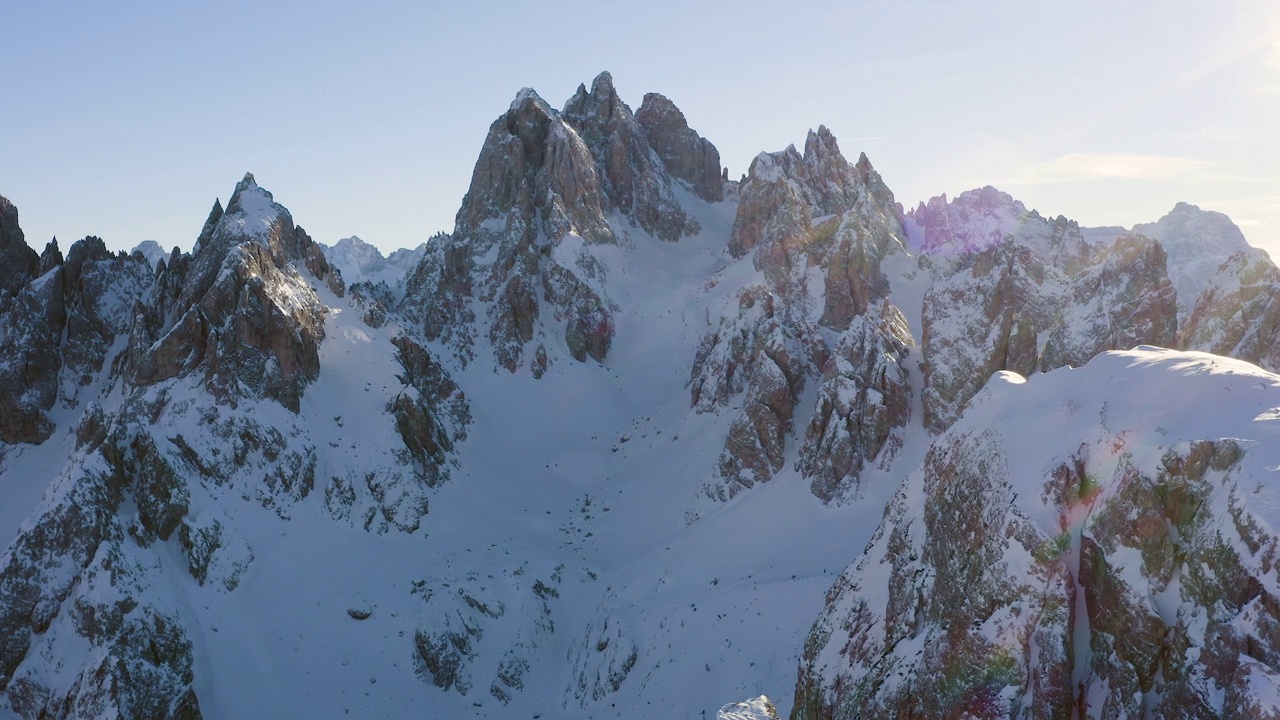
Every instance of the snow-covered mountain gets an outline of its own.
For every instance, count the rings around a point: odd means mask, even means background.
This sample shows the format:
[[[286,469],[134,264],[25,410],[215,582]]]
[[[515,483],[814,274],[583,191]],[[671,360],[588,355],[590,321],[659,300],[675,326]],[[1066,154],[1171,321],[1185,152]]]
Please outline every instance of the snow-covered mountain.
[[[1218,356],[1145,348],[1100,355],[1083,368],[1057,370],[1028,379],[1007,371],[996,375],[961,419],[933,443],[922,466],[905,477],[869,547],[836,583],[805,645],[794,717],[1268,717],[1280,699],[1273,646],[1280,615],[1276,602],[1277,486],[1280,378],[1249,364]]]
[[[1164,217],[1154,222],[1135,225],[1129,232],[1146,236],[1159,241],[1169,257],[1169,277],[1178,294],[1180,319],[1184,319],[1221,265],[1234,255],[1251,250],[1241,230],[1223,213],[1202,210],[1196,206],[1181,201]],[[1112,228],[1098,228],[1093,231],[1094,241],[1109,242],[1124,232],[1112,234]]]
[[[131,250],[129,254],[140,253],[154,269],[161,260],[166,260],[171,256],[171,252],[166,252],[159,243],[153,240],[144,240]]]
[[[742,183],[727,181],[715,149],[665,96],[650,93],[633,113],[605,72],[557,109],[528,89],[491,125],[452,233],[431,238],[411,269],[353,237],[322,248],[250,174],[213,208],[190,253],[110,255],[95,237],[39,255],[25,245],[14,206],[0,198],[0,538],[0,717],[405,717],[703,717],[1054,716],[1107,707],[1116,717],[1190,706],[1206,718],[1275,709],[1280,647],[1272,628],[1274,459],[1266,449],[1280,378],[1241,360],[1133,345],[1204,349],[1275,367],[1270,313],[1280,274],[1265,256],[1245,254],[1221,263],[1184,319],[1179,317],[1172,252],[1141,232],[1100,238],[1065,218],[1047,219],[991,187],[904,211],[865,155],[850,163],[826,127],[810,133],[803,148],[759,154]]]
[[[321,243],[320,247],[331,265],[339,270],[344,281],[348,284],[368,283],[373,286],[385,285],[396,301],[402,297],[405,278],[420,262],[426,251],[426,243],[411,249],[403,248],[395,250],[385,257],[378,248],[363,241],[357,235],[340,240],[331,247]]]

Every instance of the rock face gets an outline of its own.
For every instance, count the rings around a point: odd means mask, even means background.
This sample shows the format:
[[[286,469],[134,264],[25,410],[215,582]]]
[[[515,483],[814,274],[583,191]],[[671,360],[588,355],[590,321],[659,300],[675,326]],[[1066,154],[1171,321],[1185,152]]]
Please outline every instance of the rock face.
[[[718,202],[724,198],[724,180],[717,148],[689,127],[684,115],[670,100],[661,94],[649,93],[644,96],[641,106],[635,113],[635,120],[641,127],[649,145],[662,161],[671,176],[688,184],[696,195],[709,202]]]
[[[1264,251],[1250,248],[1229,258],[1207,283],[1181,331],[1180,343],[1182,347],[1235,357],[1254,363],[1274,372],[1280,369],[1280,336],[1280,272]]]
[[[404,371],[398,378],[412,393],[398,395],[388,408],[396,420],[396,426],[415,467],[427,485],[436,486],[448,478],[448,465],[455,442],[466,439],[466,427],[470,422],[470,411],[464,395],[446,371],[434,357],[411,339],[403,335],[392,340],[398,351],[397,358]]]
[[[608,206],[631,218],[636,225],[658,238],[671,241],[698,231],[698,225],[685,212],[672,193],[669,173],[664,162],[650,145],[643,128],[629,108],[618,96],[609,73],[604,71],[594,80],[590,92],[582,84],[563,109],[563,117],[577,132],[592,154]],[[654,135],[664,147],[669,147],[676,139],[659,131]]]
[[[806,430],[796,469],[810,479],[813,495],[823,499],[845,499],[855,491],[862,470],[868,463],[877,462],[884,468],[891,461],[903,439],[894,433],[910,420],[912,401],[906,366],[913,341],[906,320],[894,305],[885,304],[857,318],[839,339],[823,366],[816,407]]]
[[[583,85],[559,113],[528,88],[520,93],[507,112],[490,127],[452,235],[436,237],[429,245],[427,255],[407,280],[404,313],[421,325],[428,340],[444,342],[464,363],[475,359],[479,342],[499,365],[514,373],[525,367],[539,377],[562,349],[572,360],[603,362],[613,341],[615,308],[605,289],[606,270],[599,247],[618,245],[629,226],[663,240],[675,241],[700,230],[673,193],[680,179],[698,188],[680,148],[693,140],[672,118],[656,118],[651,136],[617,95],[609,73],[600,74],[589,91]],[[699,152],[712,156],[715,150],[699,138]]]
[[[17,208],[6,198],[0,195],[0,298],[6,299],[15,295],[34,277],[39,258],[35,251],[26,245],[23,232],[20,227]]]
[[[117,432],[106,438],[87,428],[86,443],[50,492],[56,498],[0,558],[0,689],[6,689],[11,707],[25,717],[98,715],[113,712],[125,717],[200,718],[199,706],[193,688],[192,647],[179,620],[153,604],[149,589],[154,560],[138,552],[138,543],[167,538],[186,511],[186,489],[164,457],[147,440]],[[38,663],[24,663],[69,642],[92,647],[94,651],[68,667],[69,676],[50,678],[38,669]],[[138,524],[131,529],[121,516],[125,501],[139,503]]]
[[[340,276],[332,270],[318,246],[293,221],[291,215],[248,175],[235,188],[225,212],[216,203],[191,256],[174,256],[160,271],[132,326],[125,363],[126,375],[136,387],[199,372],[215,397],[234,406],[244,395],[269,397],[296,411],[304,388],[319,374],[318,346],[323,337],[323,305],[292,264],[303,265],[340,295],[344,290]]]
[[[922,468],[900,489],[870,547],[835,585],[804,649],[793,717],[1227,717],[1234,707],[1268,706],[1254,678],[1276,678],[1274,585],[1275,521],[1252,497],[1262,492],[1268,460],[1257,456],[1277,428],[1255,424],[1256,411],[1277,401],[1275,377],[1233,360],[1155,350],[1101,355],[1082,370],[1053,372],[1027,381],[1008,373],[999,376],[950,430],[936,440]],[[1204,402],[1225,392],[1255,392],[1206,414]],[[1183,395],[1152,411],[1150,399],[1174,384]],[[1233,439],[1199,436],[1214,427]]]
[[[255,557],[236,520],[225,512],[226,495],[251,499],[283,518],[315,485],[317,455],[296,424],[302,392],[318,376],[325,307],[298,268],[341,293],[341,280],[288,213],[248,176],[236,188],[226,212],[217,204],[191,256],[175,252],[154,271],[142,253],[112,255],[95,236],[75,243],[64,259],[53,242],[38,261],[45,273],[28,281],[0,319],[0,329],[13,344],[2,368],[22,368],[22,374],[0,376],[23,390],[7,397],[6,420],[6,442],[47,440],[53,424],[44,414],[57,401],[81,412],[67,464],[46,491],[46,499],[0,560],[0,684],[11,709],[25,717],[112,715],[135,718],[198,718],[192,641],[166,590],[166,573],[150,546],[172,542],[196,582],[234,591]],[[423,512],[395,506],[385,488],[380,508],[386,518],[416,527]],[[84,650],[49,667],[45,660],[71,645]]]
[[[24,253],[11,248],[12,269],[22,270],[11,277],[27,277],[12,297],[0,293],[0,339],[7,351],[0,358],[0,443],[42,443],[52,434],[55,425],[48,415],[60,398],[68,405],[76,405],[81,387],[89,384],[102,369],[116,337],[127,330],[134,303],[152,283],[152,271],[141,259],[108,253],[101,239],[88,237],[72,245],[65,261],[54,239],[39,258],[23,244]],[[10,237],[21,243],[21,231],[16,229],[16,209]],[[34,260],[29,276],[23,258]]]
[[[1154,222],[1135,225],[1130,232],[1158,240],[1168,255],[1169,277],[1178,295],[1179,323],[1185,322],[1199,297],[1221,265],[1234,255],[1251,250],[1242,232],[1225,214],[1205,210],[1181,201],[1166,215]],[[1108,244],[1127,232],[1122,228],[1097,228],[1088,231],[1094,244]]]
[[[729,253],[753,265],[765,281],[742,289],[732,310],[700,344],[690,378],[693,408],[707,413],[740,401],[742,407],[731,425],[715,478],[704,485],[706,495],[721,501],[770,478],[782,469],[784,453],[807,377],[820,377],[822,385],[797,468],[810,479],[814,493],[827,502],[847,496],[856,488],[862,467],[892,443],[889,435],[910,420],[910,401],[905,360],[908,348],[915,343],[902,313],[886,301],[890,286],[880,267],[885,257],[904,253],[898,206],[864,155],[855,166],[847,162],[826,127],[809,134],[803,156],[793,148],[757,157],[740,192],[740,203],[729,241]]]
[[[947,428],[993,373],[1006,369],[1023,375],[1066,365],[1082,365],[1099,352],[1145,344],[1173,347],[1177,338],[1177,296],[1167,276],[1167,259],[1159,243],[1138,235],[1124,235],[1111,245],[1097,248],[1087,245],[1077,224],[1061,217],[1048,221],[992,187],[963,194],[950,204],[938,197],[914,211],[908,221],[922,237],[920,265],[935,276],[923,300],[922,341],[925,362],[923,402],[925,425],[936,433]]]

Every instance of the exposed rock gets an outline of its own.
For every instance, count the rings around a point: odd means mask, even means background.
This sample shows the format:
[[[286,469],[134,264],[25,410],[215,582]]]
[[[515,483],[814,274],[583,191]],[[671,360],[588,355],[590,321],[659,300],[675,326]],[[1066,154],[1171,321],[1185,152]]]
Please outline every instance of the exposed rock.
[[[229,592],[237,589],[243,574],[254,560],[253,552],[231,523],[221,520],[209,513],[184,517],[179,528],[178,542],[188,562],[188,569],[194,579],[202,586],[211,581],[217,581]]]
[[[1008,370],[1024,375],[1065,365],[1082,365],[1099,352],[1145,344],[1170,347],[1176,340],[1176,297],[1165,272],[1165,256],[1158,243],[1139,236],[1125,236],[1112,247],[1097,251],[1077,252],[1082,243],[1074,223],[1056,222],[1028,239],[1013,235],[974,254],[946,257],[950,275],[940,275],[926,293],[923,308],[924,391],[922,399],[926,427],[937,433],[949,426],[995,371]]]
[[[1127,349],[1144,344],[1173,348],[1176,343],[1177,302],[1174,288],[1168,278],[1165,252],[1158,242],[1139,235],[1124,235],[1111,246],[1095,252],[1086,267],[1072,279],[1069,295],[1062,297],[1065,306],[1056,313],[1062,318],[1049,331],[1042,353],[1041,369],[1050,369],[1064,365],[1081,366],[1101,351],[1116,349]]]
[[[119,634],[109,646],[108,653],[96,667],[86,668],[63,699],[51,703],[39,713],[30,713],[29,717],[99,717],[112,713],[133,720],[160,718],[176,720],[198,720],[202,715],[194,689],[192,646],[177,618],[163,615],[149,609],[128,617]]]
[[[348,607],[347,612],[348,616],[355,620],[365,620],[372,616],[373,612],[373,608],[367,600],[358,599]]]
[[[54,270],[22,286],[7,312],[0,314],[0,346],[3,350],[3,359],[0,363],[0,441],[8,443],[42,443],[53,433],[54,425],[46,414],[53,406],[58,396],[60,371],[62,366],[60,349],[62,333],[66,323],[64,298],[58,271]]]
[[[35,276],[39,257],[26,243],[24,234],[20,227],[17,208],[6,198],[0,195],[0,292],[12,297]],[[0,310],[5,307],[0,303]]]
[[[487,338],[497,364],[513,372],[530,365],[524,347],[549,333],[561,333],[572,358],[603,360],[613,336],[612,306],[603,292],[603,269],[591,252],[591,244],[618,242],[605,214],[623,204],[636,223],[664,222],[662,212],[671,190],[655,196],[657,163],[630,115],[607,82],[601,81],[598,96],[584,93],[564,115],[553,110],[532,91],[523,91],[505,114],[490,129],[452,236],[438,236],[427,244],[426,256],[407,281],[403,312],[421,325],[428,340],[443,340],[464,363],[474,358],[477,310],[487,318]],[[571,234],[586,242],[563,244]],[[591,147],[570,119],[590,138]]]
[[[564,108],[563,117],[576,130],[589,149],[599,171],[601,190],[608,201],[608,206],[631,218],[636,225],[660,239],[674,241],[685,235],[695,234],[699,229],[697,223],[685,213],[671,191],[670,180],[659,157],[652,148],[641,125],[628,107],[618,96],[609,73],[604,71],[594,79],[590,92],[582,84]]]
[[[402,335],[392,340],[397,349],[397,358],[405,372],[397,377],[409,392],[400,393],[387,409],[396,417],[396,426],[414,465],[427,485],[436,486],[448,478],[448,461],[455,442],[465,439],[471,413],[465,396],[446,371],[427,350]]]
[[[134,307],[150,286],[154,277],[150,267],[133,256],[109,254],[100,238],[90,236],[72,245],[62,266],[61,280],[65,299],[66,335],[62,353],[70,387],[86,385],[103,370],[109,352],[117,337],[128,332]],[[70,395],[69,388],[64,388],[63,395]]]
[[[808,425],[796,468],[810,480],[813,494],[825,502],[847,498],[856,492],[861,471],[866,464],[878,460],[883,466],[895,455],[892,451],[902,439],[893,437],[894,431],[906,425],[911,415],[911,393],[906,365],[908,348],[914,344],[906,320],[896,308],[886,302],[878,309],[858,317],[840,338],[823,368],[816,409]]]
[[[56,237],[55,236],[46,246],[45,250],[41,253],[37,268],[35,275],[37,277],[45,274],[63,263],[64,257],[59,248]]]
[[[422,623],[414,637],[414,651],[419,673],[429,682],[442,690],[452,690],[466,697],[474,687],[481,672],[495,672],[487,686],[490,694],[505,705],[524,687],[523,677],[533,661],[541,643],[547,642],[554,629],[551,605],[559,596],[562,566],[540,569],[548,572],[530,573],[522,566],[483,576],[474,572],[458,577],[414,582],[414,593],[423,595]],[[503,658],[500,662],[492,664],[481,661],[484,656]]]
[[[1180,333],[1179,345],[1183,347],[1233,357],[1257,364],[1274,372],[1280,369],[1280,271],[1263,250],[1251,249],[1232,256],[1207,283]]]
[[[722,707],[717,713],[716,720],[778,720],[779,718],[776,708],[767,696],[762,695],[746,701],[728,704]]]
[[[709,202],[718,202],[724,198],[724,183],[718,150],[711,143],[690,128],[684,115],[671,101],[661,94],[651,93],[645,95],[634,119],[642,128],[649,145],[661,160],[672,177],[688,183],[695,194]]]
[[[692,405],[698,412],[711,412],[728,406],[732,398],[743,394],[741,409],[730,428],[718,465],[717,475],[705,484],[702,491],[715,500],[728,500],[742,490],[768,480],[782,468],[785,439],[790,432],[796,403],[802,391],[810,352],[822,342],[814,327],[793,327],[780,315],[777,298],[762,286],[747,287],[739,297],[737,318],[725,318],[717,331],[704,337],[694,362],[689,383]]]
[[[888,282],[880,268],[881,261],[890,254],[903,252],[904,232],[898,220],[899,208],[864,154],[854,166],[845,160],[834,137],[824,126],[816,132],[810,131],[803,157],[792,146],[779,153],[761,153],[753,162],[747,179],[740,191],[740,202],[729,243],[729,251],[737,258],[754,251],[753,264],[768,277],[772,289],[793,304],[803,304],[809,283],[821,283],[824,290],[821,324],[839,330],[889,294]],[[821,276],[811,279],[806,276],[807,268],[814,267]]]
[[[831,132],[824,127],[809,134],[803,157],[792,147],[782,152],[758,155],[741,190],[741,200],[728,247],[735,257],[748,256],[767,281],[741,290],[736,305],[701,342],[689,379],[693,405],[700,412],[712,412],[743,392],[741,411],[731,425],[715,477],[703,485],[706,495],[721,501],[770,478],[782,468],[785,449],[807,374],[825,378],[797,467],[810,480],[815,494],[827,503],[855,492],[861,471],[889,442],[890,429],[905,425],[911,411],[902,362],[912,338],[903,315],[885,301],[890,285],[880,266],[885,257],[904,252],[898,205],[864,155],[855,166],[845,160]],[[814,286],[821,286],[821,307],[814,306]]]
[[[619,690],[634,668],[639,658],[639,649],[626,633],[617,618],[607,615],[589,625],[578,643],[570,650],[569,659],[573,666],[573,684],[570,691],[585,706],[588,700],[599,701]]]
[[[1263,491],[1257,479],[1271,461],[1248,462],[1249,440],[1175,440],[1164,427],[1152,431],[1148,418],[1159,417],[1170,429],[1205,410],[1193,398],[1150,409],[1151,390],[1195,362],[1207,376],[1184,389],[1199,399],[1239,372],[1228,391],[1254,387],[1262,374],[1240,363],[1224,373],[1208,356],[1168,355],[1140,361],[1120,353],[1095,359],[1084,371],[1058,372],[1025,383],[1007,374],[931,447],[922,473],[911,476],[889,505],[886,518],[862,557],[832,588],[823,614],[807,639],[797,686],[795,718],[894,717],[1228,717],[1235,707],[1269,707],[1270,683],[1280,667],[1280,606],[1268,594],[1280,542],[1241,495]],[[1074,387],[1094,387],[1106,377],[1127,388],[1121,396],[1081,396]],[[1226,432],[1247,432],[1256,412],[1246,406]]]
[[[349,288],[350,296],[353,304],[366,309],[361,319],[372,328],[380,328],[386,326],[388,319],[388,314],[395,304],[393,292],[383,283],[373,284],[367,281],[352,283]]]
[[[126,479],[115,474],[100,455],[95,454],[68,470],[57,482],[63,489],[58,501],[47,508],[31,527],[19,535],[0,558],[0,691],[8,684],[38,634],[44,632],[70,591],[80,571],[88,566],[101,544],[119,533],[113,526],[112,519],[122,499]]]
[[[321,251],[302,229],[294,226],[290,214],[248,175],[237,186],[225,212],[216,202],[191,256],[172,256],[158,276],[133,322],[125,366],[129,380],[141,387],[200,370],[209,389],[232,406],[243,396],[270,397],[296,412],[303,390],[319,372],[318,345],[323,337],[323,306],[310,286],[293,267],[296,260],[340,295],[343,290],[340,276],[329,267]]]

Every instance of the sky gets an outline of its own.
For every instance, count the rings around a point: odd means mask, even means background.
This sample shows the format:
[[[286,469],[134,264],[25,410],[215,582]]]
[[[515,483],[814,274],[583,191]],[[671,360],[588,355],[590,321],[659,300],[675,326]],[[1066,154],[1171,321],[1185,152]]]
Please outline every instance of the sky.
[[[827,124],[850,160],[864,151],[904,205],[992,184],[1048,216],[1065,215],[1089,227],[1154,221],[1181,200],[1231,215],[1251,242],[1280,258],[1280,7],[1274,0],[998,0],[794,1],[789,3],[672,1],[442,2],[223,1],[212,3],[48,1],[8,3],[0,17],[0,193],[16,204],[28,243],[40,249],[55,234],[62,246],[91,233],[122,250],[148,239],[189,250],[215,198],[225,200],[243,173],[249,170],[317,241],[329,243],[353,234],[389,252],[451,229],[488,127],[526,85],[557,107],[602,70],[610,70],[622,99],[636,109],[646,92],[661,92],[679,105],[694,128],[716,145],[732,178],[743,174],[757,153],[802,144],[808,129]]]

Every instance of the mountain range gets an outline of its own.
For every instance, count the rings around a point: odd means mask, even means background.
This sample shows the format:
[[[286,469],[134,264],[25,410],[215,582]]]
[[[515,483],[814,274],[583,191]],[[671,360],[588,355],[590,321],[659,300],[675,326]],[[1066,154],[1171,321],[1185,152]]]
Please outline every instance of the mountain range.
[[[12,203],[0,197],[0,673],[0,717],[716,717],[727,718],[1280,717],[1279,485],[1280,271],[1226,216],[1181,203],[1159,221],[1123,230],[1043,216],[991,186],[903,208],[865,155],[848,159],[827,127],[810,132],[803,147],[758,154],[741,181],[729,180],[715,148],[664,95],[648,94],[633,112],[604,72],[557,109],[527,89],[491,124],[452,231],[387,257],[355,236],[324,247],[249,173],[209,213],[190,251],[110,253],[100,238],[30,249]]]

